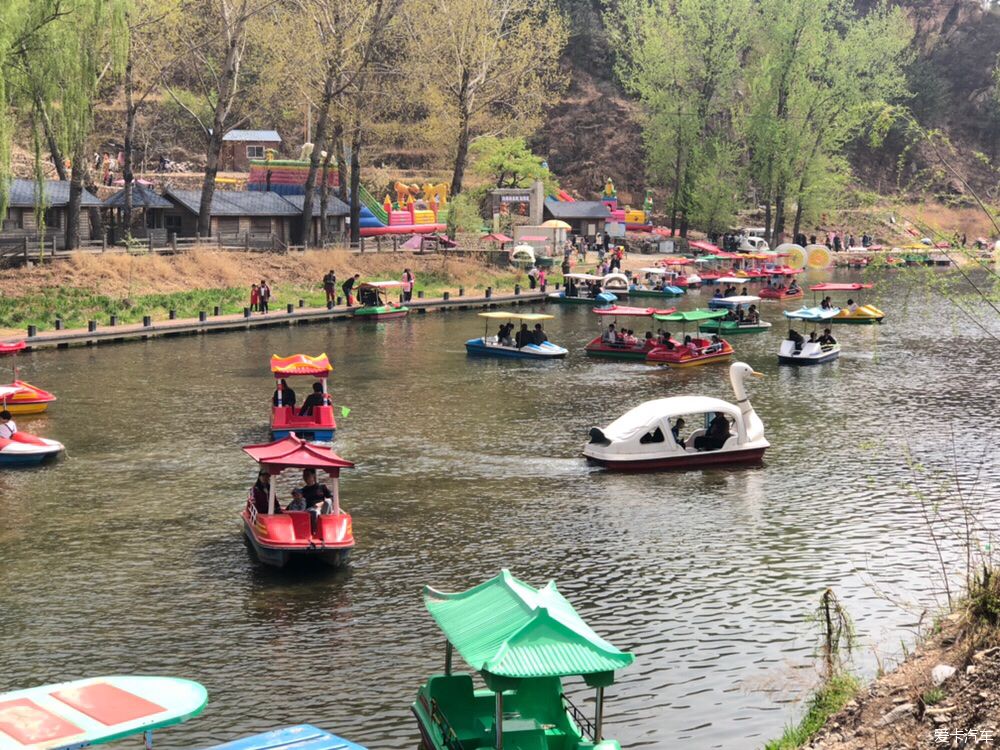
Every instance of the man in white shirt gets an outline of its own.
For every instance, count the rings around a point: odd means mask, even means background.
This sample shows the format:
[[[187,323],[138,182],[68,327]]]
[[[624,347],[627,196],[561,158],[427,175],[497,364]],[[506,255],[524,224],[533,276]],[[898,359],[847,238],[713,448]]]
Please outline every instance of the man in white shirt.
[[[16,433],[17,429],[15,422],[13,421],[11,413],[8,410],[0,411],[0,438],[9,439]]]

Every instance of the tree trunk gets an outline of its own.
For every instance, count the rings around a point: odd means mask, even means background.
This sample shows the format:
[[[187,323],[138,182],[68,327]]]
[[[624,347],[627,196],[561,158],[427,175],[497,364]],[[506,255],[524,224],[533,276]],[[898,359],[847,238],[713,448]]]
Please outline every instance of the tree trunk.
[[[335,152],[336,167],[338,176],[338,188],[337,193],[341,201],[347,204],[349,200],[348,193],[348,186],[349,178],[347,166],[345,158],[344,139],[344,128],[342,120],[339,115],[335,122],[333,132],[332,145]]]
[[[327,219],[329,190],[328,183],[328,179],[331,157],[331,151],[328,149],[322,165],[321,176],[320,199],[320,212],[319,241],[321,246],[325,247],[327,240]]]
[[[671,211],[671,218],[670,227],[672,236],[677,237],[677,219],[680,196],[682,156],[682,140],[680,126],[678,122],[676,145],[676,156],[674,168],[674,178]]]
[[[80,244],[80,220],[85,164],[84,150],[82,141],[74,150],[71,169],[69,198],[67,208],[67,217],[65,231],[65,249],[77,249]]]
[[[459,115],[459,125],[458,142],[451,186],[451,197],[456,196],[461,192],[468,152],[470,136],[470,116],[468,99],[469,75],[464,70],[459,95],[458,107]]]
[[[302,235],[299,239],[299,243],[308,246],[310,242],[312,219],[312,213],[316,176],[320,168],[322,150],[326,150],[327,143],[326,132],[334,89],[334,78],[338,68],[338,62],[332,58],[328,63],[321,102],[313,138],[314,145],[310,158],[309,168],[304,188],[304,193],[302,217]]]
[[[772,233],[773,237],[773,244],[779,245],[784,233],[785,215],[785,191],[783,186],[779,186],[775,200],[774,228]]]
[[[350,178],[350,241],[353,246],[360,242],[360,151],[362,147],[362,138],[363,134],[360,107],[355,107],[354,120],[352,124],[351,151]]]
[[[796,241],[801,229],[801,222],[803,214],[803,208],[802,184],[800,187],[794,221],[793,232],[793,241]]]
[[[135,125],[137,109],[134,99],[134,83],[131,44],[125,70],[126,124],[124,136],[124,160],[123,169],[124,191],[123,226],[126,238],[131,238],[132,234],[133,206],[133,186],[134,182],[133,165],[133,146],[135,135]]]
[[[231,106],[236,93],[239,71],[243,49],[244,34],[247,16],[243,15],[237,21],[229,34],[227,52],[219,79],[217,90],[218,98],[215,105],[211,132],[206,134],[206,166],[202,189],[197,226],[197,232],[203,236],[211,236],[211,210],[224,135]]]
[[[44,103],[37,93],[34,95],[35,103],[35,108],[41,122],[43,130],[51,156],[54,165],[60,181],[66,181],[70,178],[66,169],[65,162]]]

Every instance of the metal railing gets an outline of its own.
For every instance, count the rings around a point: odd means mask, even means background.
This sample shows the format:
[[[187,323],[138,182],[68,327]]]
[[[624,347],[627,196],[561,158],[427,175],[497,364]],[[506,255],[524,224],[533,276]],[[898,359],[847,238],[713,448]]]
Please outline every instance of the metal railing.
[[[432,720],[438,727],[441,733],[443,741],[448,750],[463,750],[462,744],[452,726],[438,706],[436,699],[431,699],[431,706],[430,715]]]
[[[581,711],[572,702],[567,695],[563,694],[561,696],[564,707],[570,714],[573,719],[578,725],[585,736],[590,740],[595,742],[596,731],[593,722]]]

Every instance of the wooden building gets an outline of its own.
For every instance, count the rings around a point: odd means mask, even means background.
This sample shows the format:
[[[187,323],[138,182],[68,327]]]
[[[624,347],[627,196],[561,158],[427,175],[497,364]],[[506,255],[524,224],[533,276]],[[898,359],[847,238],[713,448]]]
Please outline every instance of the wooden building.
[[[605,226],[611,215],[606,205],[601,201],[557,201],[549,199],[545,201],[544,206],[545,219],[555,219],[564,221],[572,226],[572,233],[593,239],[603,234]]]
[[[131,236],[135,238],[149,238],[157,245],[165,245],[169,239],[164,220],[165,212],[173,207],[172,203],[161,196],[148,186],[133,184],[132,192],[133,216]],[[123,189],[104,201],[103,206],[109,214],[110,240],[113,244],[119,242],[127,235],[124,225],[125,191]]]
[[[41,222],[37,214],[38,204],[36,192],[38,186],[35,180],[15,179],[10,181],[8,207],[0,237],[0,245],[22,244],[27,237],[30,242],[38,242],[41,226],[44,222],[44,238],[48,244],[54,239],[59,249],[65,249],[70,185],[68,181],[47,180],[43,184],[42,204],[44,213]],[[84,189],[81,200],[80,221],[80,240],[89,240],[92,236],[92,229],[90,209],[100,209],[103,205],[99,198]],[[100,226],[95,224],[94,229],[100,230]]]
[[[276,130],[232,130],[224,135],[220,163],[220,168],[224,171],[249,172],[250,159],[264,159],[268,149],[280,150],[282,139]]]

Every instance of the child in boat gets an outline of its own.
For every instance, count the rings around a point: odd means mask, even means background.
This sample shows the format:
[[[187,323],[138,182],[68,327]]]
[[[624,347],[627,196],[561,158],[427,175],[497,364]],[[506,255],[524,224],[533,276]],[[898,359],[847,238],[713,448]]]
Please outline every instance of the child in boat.
[[[17,428],[16,424],[12,418],[12,414],[8,410],[4,409],[3,411],[0,411],[0,438],[9,439],[17,432]]]
[[[847,306],[850,313],[853,314],[858,310],[858,306],[853,299],[847,299]]]
[[[302,511],[307,510],[307,505],[305,499],[301,490],[295,487],[292,491],[292,501],[287,505],[286,510],[291,511]]]
[[[713,353],[721,351],[723,349],[723,345],[721,340],[717,334],[713,334],[711,342],[705,349],[705,353]]]

